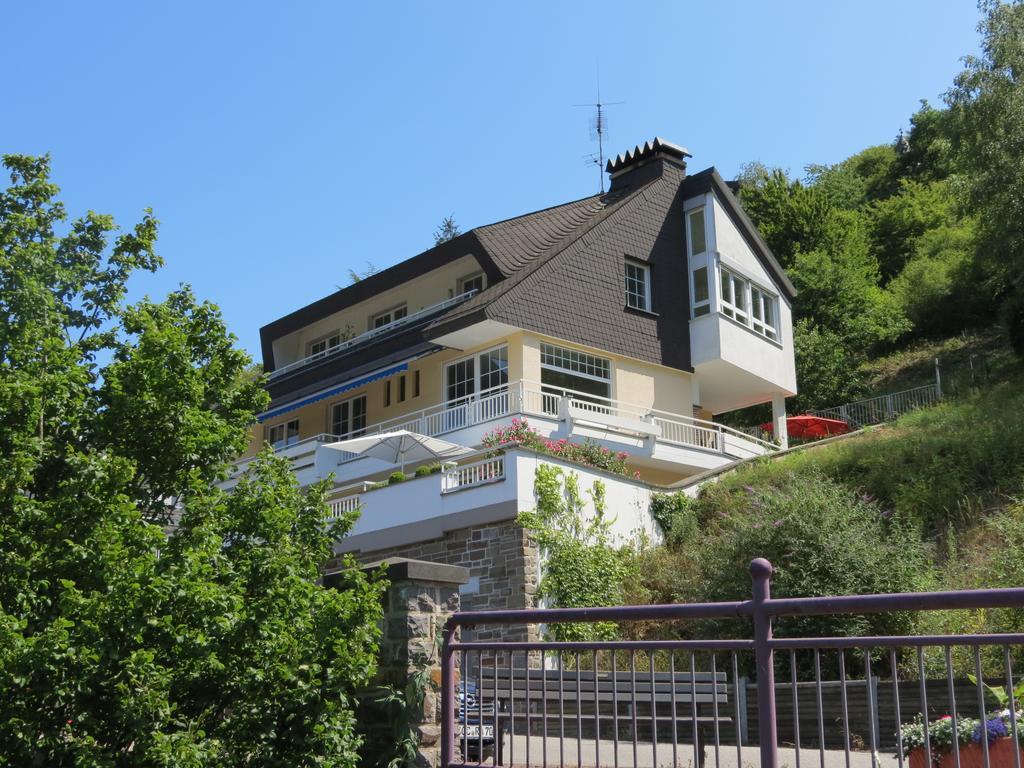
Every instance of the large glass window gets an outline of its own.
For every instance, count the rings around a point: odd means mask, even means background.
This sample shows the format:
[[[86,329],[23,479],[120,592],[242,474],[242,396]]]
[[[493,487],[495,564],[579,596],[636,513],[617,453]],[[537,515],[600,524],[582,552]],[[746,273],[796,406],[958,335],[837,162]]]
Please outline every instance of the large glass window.
[[[501,391],[508,383],[508,371],[507,346],[501,346],[449,364],[445,373],[446,399],[449,407],[459,405],[478,393],[482,396],[487,396]]]
[[[748,316],[747,312],[749,285],[748,281],[736,275],[724,267],[720,267],[721,285],[721,297],[722,313],[744,324],[748,324]]]
[[[289,446],[299,441],[299,419],[293,419],[283,423],[267,427],[266,430],[266,439],[275,450]]]
[[[331,405],[331,423],[330,430],[332,435],[340,437],[358,437],[365,433],[367,416],[366,395],[362,395]]]
[[[752,329],[773,340],[778,340],[778,298],[756,286],[751,286],[751,303]]]
[[[705,217],[705,208],[701,207],[692,211],[688,214],[689,244],[690,246],[690,255],[697,255],[705,252],[707,248]]]
[[[701,207],[687,213],[688,257],[691,280],[691,307],[693,318],[709,314],[712,310],[711,291],[712,269],[707,252],[707,242],[705,216],[706,209]]]
[[[542,343],[541,348],[541,377],[542,391],[548,394],[562,396],[567,394],[580,399],[596,400],[600,398],[611,398],[611,364],[609,360],[575,350]]]
[[[651,311],[649,266],[627,260],[625,264],[625,285],[627,306],[645,311]]]

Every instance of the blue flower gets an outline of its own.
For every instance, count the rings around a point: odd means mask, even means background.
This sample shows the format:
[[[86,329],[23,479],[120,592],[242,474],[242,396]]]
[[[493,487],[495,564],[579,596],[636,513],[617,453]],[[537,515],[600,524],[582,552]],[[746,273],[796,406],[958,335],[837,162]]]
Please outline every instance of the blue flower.
[[[1008,730],[1005,722],[1001,716],[999,716],[986,720],[984,724],[986,733],[987,742],[991,744],[998,739],[1008,736]],[[980,721],[974,728],[972,740],[980,745],[982,736],[982,724]]]

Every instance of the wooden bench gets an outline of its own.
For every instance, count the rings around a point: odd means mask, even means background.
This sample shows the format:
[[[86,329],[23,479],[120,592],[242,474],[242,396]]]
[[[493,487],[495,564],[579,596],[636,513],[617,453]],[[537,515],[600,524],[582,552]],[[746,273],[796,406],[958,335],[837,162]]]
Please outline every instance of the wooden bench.
[[[742,732],[742,722],[735,722],[732,715],[735,705],[730,705],[728,680],[725,672],[670,673],[643,671],[599,671],[596,677],[593,672],[551,669],[497,668],[485,666],[482,670],[470,665],[467,677],[476,683],[485,707],[495,703],[496,764],[503,764],[502,734],[525,734],[529,723],[531,735],[564,738],[608,739],[626,732],[626,737],[619,740],[628,744],[636,740],[642,728],[656,738],[660,729],[678,737],[680,727],[694,733],[700,768],[704,766],[706,745],[721,724],[730,724]],[[582,737],[582,727],[592,728],[592,734]],[[541,733],[533,729],[539,720]]]

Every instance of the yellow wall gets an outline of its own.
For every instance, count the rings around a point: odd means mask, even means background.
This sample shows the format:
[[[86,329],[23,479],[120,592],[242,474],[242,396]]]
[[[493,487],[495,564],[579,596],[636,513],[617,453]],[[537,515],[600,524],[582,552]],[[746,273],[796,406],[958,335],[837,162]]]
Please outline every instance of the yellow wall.
[[[447,349],[411,363],[408,371],[385,380],[374,382],[363,388],[292,411],[253,429],[249,454],[254,453],[262,443],[265,427],[295,419],[300,419],[300,440],[331,431],[329,422],[331,406],[338,402],[365,394],[367,398],[367,424],[372,425],[439,405],[445,400],[444,371],[446,364],[504,344],[508,345],[509,381],[524,380],[538,383],[541,379],[540,358],[541,336],[520,332],[465,351]],[[624,403],[645,408],[652,408],[684,416],[692,415],[692,385],[689,373],[654,365],[553,339],[543,339],[552,343],[574,348],[611,359],[612,365],[612,397]],[[398,402],[398,379],[402,374],[406,377],[407,396],[405,402]],[[420,371],[420,395],[413,398],[413,381],[416,369]],[[385,381],[391,381],[391,406],[384,406]]]
[[[479,272],[481,268],[473,256],[467,255],[429,273],[387,291],[382,292],[365,301],[316,322],[296,332],[274,342],[274,357],[276,366],[280,367],[305,357],[308,353],[308,343],[340,330],[350,330],[352,335],[358,335],[371,329],[371,318],[377,314],[401,304],[406,304],[409,315],[450,298],[458,289],[458,281],[472,273]]]

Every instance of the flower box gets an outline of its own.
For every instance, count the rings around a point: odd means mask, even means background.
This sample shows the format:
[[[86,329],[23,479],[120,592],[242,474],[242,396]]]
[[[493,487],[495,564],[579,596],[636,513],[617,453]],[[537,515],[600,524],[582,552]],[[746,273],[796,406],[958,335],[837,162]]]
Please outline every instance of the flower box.
[[[1012,737],[1002,737],[994,740],[989,746],[989,768],[1016,768],[1015,752],[1020,755],[1020,765],[1024,766],[1024,752],[1019,745],[1015,744]],[[983,745],[976,743],[960,744],[959,753],[959,768],[985,768]],[[932,760],[935,768],[957,768],[956,755],[944,747],[940,751],[933,749]],[[924,747],[917,747],[908,753],[908,768],[929,768]]]

